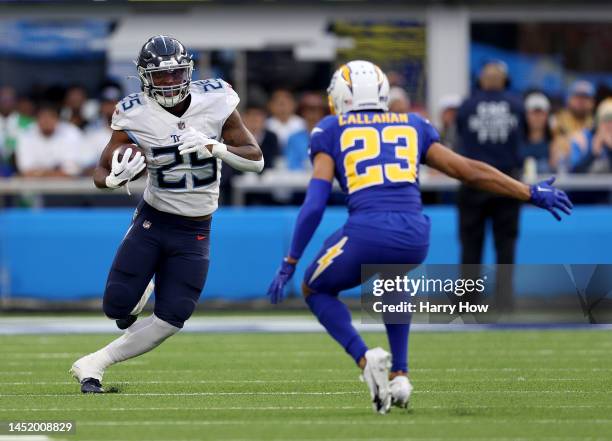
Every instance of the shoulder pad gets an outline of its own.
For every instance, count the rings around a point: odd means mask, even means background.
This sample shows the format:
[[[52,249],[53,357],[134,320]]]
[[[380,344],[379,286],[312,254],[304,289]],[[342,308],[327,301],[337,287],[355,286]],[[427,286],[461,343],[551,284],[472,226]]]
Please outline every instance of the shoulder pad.
[[[193,88],[192,91],[197,91],[205,93],[214,92],[220,93],[223,92],[227,92],[229,88],[229,90],[233,90],[230,84],[221,79],[206,79],[202,80],[194,81],[190,84]]]

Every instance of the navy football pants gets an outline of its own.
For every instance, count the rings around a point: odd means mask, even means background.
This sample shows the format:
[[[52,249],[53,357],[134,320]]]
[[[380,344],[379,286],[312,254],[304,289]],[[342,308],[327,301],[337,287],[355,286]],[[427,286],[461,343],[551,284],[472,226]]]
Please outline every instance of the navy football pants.
[[[132,222],[116,254],[107,280],[103,302],[104,313],[110,318],[115,319],[126,318],[140,299],[149,281],[155,274],[155,307],[154,312],[157,317],[181,329],[184,323],[193,313],[205,283],[209,264],[210,221],[196,221],[172,214],[159,211],[142,201],[136,210]]]

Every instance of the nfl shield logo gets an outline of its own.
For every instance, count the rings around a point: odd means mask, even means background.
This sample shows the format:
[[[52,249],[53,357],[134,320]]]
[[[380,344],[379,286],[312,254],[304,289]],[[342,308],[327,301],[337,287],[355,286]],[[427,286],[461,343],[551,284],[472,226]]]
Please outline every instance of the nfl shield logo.
[[[149,229],[151,226],[152,225],[150,221],[146,220],[145,220],[142,225],[144,229]]]
[[[183,121],[179,121],[177,125],[178,125],[178,129],[181,130],[185,129],[185,122]]]

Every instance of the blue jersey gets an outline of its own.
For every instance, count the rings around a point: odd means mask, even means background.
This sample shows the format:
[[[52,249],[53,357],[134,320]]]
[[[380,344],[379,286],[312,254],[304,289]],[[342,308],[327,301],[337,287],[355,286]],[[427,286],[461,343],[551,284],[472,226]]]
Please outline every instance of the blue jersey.
[[[428,149],[431,144],[440,140],[439,135],[429,122],[415,113],[405,114],[387,112],[367,111],[328,116],[321,120],[311,133],[310,151],[311,159],[318,153],[326,153],[335,160],[335,176],[347,198],[347,205],[351,215],[358,212],[405,212],[420,213],[422,208],[420,191],[418,182],[419,164],[424,161]]]

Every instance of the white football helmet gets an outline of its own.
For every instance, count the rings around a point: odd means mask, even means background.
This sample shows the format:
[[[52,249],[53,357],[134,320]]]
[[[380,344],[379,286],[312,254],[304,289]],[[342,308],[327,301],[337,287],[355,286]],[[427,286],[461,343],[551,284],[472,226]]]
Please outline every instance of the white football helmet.
[[[387,77],[380,68],[371,62],[360,60],[354,60],[340,67],[334,74],[327,90],[329,106],[332,113],[341,114],[351,111],[375,109],[388,110],[389,82]]]

